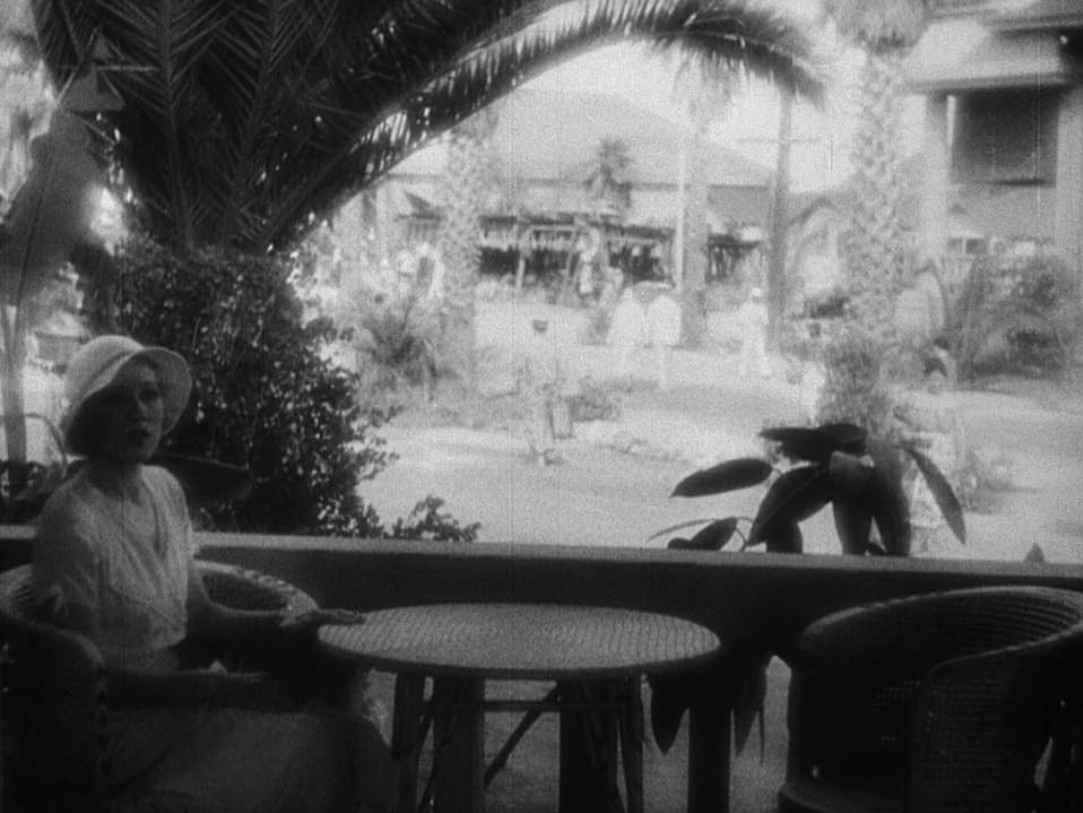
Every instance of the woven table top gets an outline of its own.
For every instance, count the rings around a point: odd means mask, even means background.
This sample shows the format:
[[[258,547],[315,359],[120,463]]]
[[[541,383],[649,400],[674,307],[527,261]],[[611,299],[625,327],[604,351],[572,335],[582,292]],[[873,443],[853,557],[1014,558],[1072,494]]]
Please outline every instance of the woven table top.
[[[325,649],[387,671],[490,678],[559,680],[620,677],[665,671],[705,661],[718,651],[721,645],[716,634],[696,623],[666,615],[615,608],[534,604],[443,604],[386,609],[369,613],[363,625],[329,625],[319,628],[319,638]]]

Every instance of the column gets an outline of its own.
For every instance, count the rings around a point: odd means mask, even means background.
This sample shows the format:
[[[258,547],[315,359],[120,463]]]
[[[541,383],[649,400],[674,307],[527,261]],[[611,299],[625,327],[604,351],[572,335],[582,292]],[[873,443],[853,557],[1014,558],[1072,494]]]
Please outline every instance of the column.
[[[1054,227],[1054,235],[1056,246],[1074,268],[1083,283],[1083,85],[1077,85],[1066,89],[1062,95],[1058,118],[1056,170],[1056,207]]]
[[[925,165],[922,190],[919,248],[926,255],[938,258],[944,253],[947,236],[945,228],[948,213],[947,194],[949,183],[950,164],[948,130],[948,94],[940,92],[926,95],[924,146]]]

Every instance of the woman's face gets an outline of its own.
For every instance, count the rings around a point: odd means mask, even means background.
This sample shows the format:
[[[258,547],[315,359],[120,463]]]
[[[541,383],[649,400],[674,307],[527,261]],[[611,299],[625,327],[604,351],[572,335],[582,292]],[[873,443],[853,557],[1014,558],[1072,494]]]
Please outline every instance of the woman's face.
[[[145,463],[155,452],[162,438],[164,411],[164,403],[156,371],[144,361],[135,360],[123,366],[110,385],[95,396],[93,403],[93,422],[101,433],[98,447],[102,455],[122,464]]]

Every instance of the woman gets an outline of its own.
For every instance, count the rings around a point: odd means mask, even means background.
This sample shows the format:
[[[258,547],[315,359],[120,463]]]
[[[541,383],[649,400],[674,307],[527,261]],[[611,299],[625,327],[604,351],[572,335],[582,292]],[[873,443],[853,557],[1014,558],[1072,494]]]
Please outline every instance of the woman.
[[[895,412],[903,423],[902,432],[904,437],[927,456],[954,486],[958,481],[958,473],[965,458],[965,436],[962,420],[951,389],[947,369],[941,359],[931,358],[924,364],[925,390],[913,403],[903,405]],[[947,525],[936,499],[923,476],[915,470],[910,490],[910,508],[913,533],[912,556],[949,557],[963,555],[962,545],[946,530]]]
[[[145,346],[122,336],[102,336],[86,344],[71,362],[64,386],[68,407],[61,425],[68,450],[86,458],[81,470],[50,497],[43,511],[34,552],[34,590],[39,609],[50,621],[88,636],[102,651],[109,679],[111,715],[108,759],[112,794],[163,810],[203,811],[270,810],[357,810],[361,799],[371,808],[388,807],[394,782],[387,750],[371,722],[332,710],[287,711],[286,694],[262,673],[230,673],[221,668],[193,668],[199,642],[259,642],[296,651],[330,615],[319,612],[291,620],[276,612],[237,611],[214,603],[208,596],[193,562],[193,533],[183,489],[166,470],[146,464],[182,414],[191,393],[191,375],[184,359],[169,350]]]

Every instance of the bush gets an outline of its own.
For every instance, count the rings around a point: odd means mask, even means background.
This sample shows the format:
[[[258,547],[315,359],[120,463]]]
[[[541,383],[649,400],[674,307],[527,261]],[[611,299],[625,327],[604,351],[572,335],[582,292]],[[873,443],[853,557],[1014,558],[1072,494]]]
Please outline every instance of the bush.
[[[970,271],[950,321],[949,339],[959,363],[960,376],[969,379],[985,374],[1018,373],[1058,376],[1067,373],[1071,366],[1080,332],[1081,314],[1077,280],[1068,265],[1054,255],[1020,257],[1002,255],[978,259]]]
[[[620,416],[622,408],[619,398],[615,397],[612,388],[599,383],[589,376],[585,376],[580,379],[578,390],[567,397],[567,401],[572,421],[577,422],[617,420]]]
[[[859,425],[873,435],[889,439],[892,432],[891,410],[892,400],[884,380],[886,352],[875,340],[854,330],[850,330],[841,334],[826,345],[824,351],[825,383],[817,417],[819,423],[849,422]]]
[[[202,250],[182,257],[142,239],[129,243],[118,255],[118,306],[120,327],[139,341],[173,348],[190,361],[195,385],[194,407],[167,443],[168,450],[248,467],[255,477],[250,498],[213,509],[208,517],[215,528],[256,532],[377,536],[385,534],[378,517],[357,495],[359,482],[376,476],[390,460],[383,441],[372,434],[388,417],[378,410],[361,411],[356,398],[356,377],[322,359],[319,351],[336,336],[325,319],[302,325],[302,306],[287,280],[287,269],[276,258],[219,250]]]

